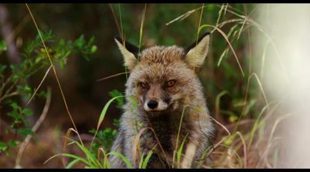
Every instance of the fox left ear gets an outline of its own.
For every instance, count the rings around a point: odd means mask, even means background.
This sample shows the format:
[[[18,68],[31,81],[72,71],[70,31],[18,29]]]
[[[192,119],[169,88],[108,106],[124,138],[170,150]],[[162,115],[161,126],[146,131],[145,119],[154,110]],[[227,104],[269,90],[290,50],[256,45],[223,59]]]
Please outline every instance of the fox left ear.
[[[115,37],[115,41],[117,44],[120,51],[123,56],[124,62],[124,66],[128,67],[129,71],[130,69],[131,71],[138,62],[138,60],[137,58],[139,49],[137,47],[130,43],[126,41],[124,41],[119,37]]]
[[[193,68],[195,68],[200,67],[203,63],[207,55],[209,46],[209,42],[210,36],[208,31],[207,33],[206,33],[198,39],[198,41],[194,43],[185,50],[186,54],[185,59],[184,59],[187,64]]]

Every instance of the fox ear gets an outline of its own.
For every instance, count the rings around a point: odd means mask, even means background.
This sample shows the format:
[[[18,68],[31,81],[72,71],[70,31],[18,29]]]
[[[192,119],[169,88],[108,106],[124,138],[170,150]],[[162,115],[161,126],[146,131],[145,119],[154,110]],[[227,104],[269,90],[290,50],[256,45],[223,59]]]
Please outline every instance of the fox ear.
[[[206,33],[198,39],[198,41],[194,43],[185,50],[186,53],[185,60],[186,63],[193,68],[200,67],[203,63],[207,55],[209,46],[209,42],[210,36],[208,31],[207,33]]]
[[[128,67],[129,70],[132,70],[137,63],[138,62],[137,57],[136,59],[139,49],[137,47],[126,41],[121,41],[123,40],[119,37],[115,37],[115,42],[117,43],[119,50],[120,50],[124,60],[124,66]]]

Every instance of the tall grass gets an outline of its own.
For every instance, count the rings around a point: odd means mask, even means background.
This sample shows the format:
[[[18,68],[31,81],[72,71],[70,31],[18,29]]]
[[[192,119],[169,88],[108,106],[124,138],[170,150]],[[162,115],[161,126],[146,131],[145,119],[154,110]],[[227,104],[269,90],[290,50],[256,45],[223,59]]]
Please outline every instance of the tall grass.
[[[249,16],[238,11],[228,4],[217,6],[218,10],[218,15],[215,25],[207,23],[203,23],[203,15],[207,14],[207,5],[203,4],[202,6],[188,11],[170,20],[170,22],[166,22],[166,26],[171,25],[175,22],[184,20],[200,10],[200,16],[197,31],[197,38],[204,28],[212,28],[211,33],[217,32],[226,43],[225,48],[222,52],[217,61],[217,68],[221,69],[222,65],[228,64],[229,57],[233,58],[237,66],[235,70],[240,72],[239,78],[233,78],[241,81],[246,90],[238,95],[243,95],[243,101],[234,107],[242,107],[240,111],[234,112],[221,109],[221,102],[223,97],[229,95],[235,96],[229,92],[232,90],[222,90],[216,95],[215,112],[216,116],[213,119],[217,129],[217,136],[214,140],[213,146],[205,150],[203,156],[212,159],[209,163],[203,162],[199,163],[199,167],[205,168],[228,167],[237,167],[241,168],[252,167],[271,167],[268,154],[274,143],[274,132],[281,119],[276,122],[269,137],[266,138],[264,125],[268,117],[272,115],[276,105],[270,102],[266,95],[261,78],[263,74],[263,64],[260,74],[257,74],[248,70],[249,66],[244,66],[242,62],[246,60],[252,60],[238,55],[234,47],[234,43],[242,38],[244,32],[249,30],[250,26],[264,33],[263,29]],[[78,148],[81,152],[81,155],[69,153],[63,153],[57,154],[47,160],[46,163],[57,157],[67,158],[69,161],[64,164],[66,168],[73,168],[80,165],[86,168],[110,168],[109,156],[113,155],[116,156],[124,162],[128,168],[132,168],[136,165],[131,163],[127,157],[117,152],[109,152],[101,147],[95,153],[90,151],[92,144],[112,102],[121,97],[114,97],[107,102],[99,116],[98,121],[93,139],[89,145],[84,144],[76,127],[72,117],[55,68],[50,58],[49,53],[43,39],[42,43],[49,61],[50,61],[52,70],[57,82],[68,114],[72,122],[73,128],[69,129],[65,138],[70,142],[66,141],[64,147],[71,146]],[[179,137],[176,144],[177,146],[173,153],[173,161],[171,166],[179,169],[186,138],[180,142]],[[138,160],[138,168],[146,168],[154,151],[149,151],[146,155],[142,154]],[[147,12],[146,4],[144,8],[140,25],[139,40],[139,48],[142,46],[143,30],[148,28],[143,28],[147,20],[146,16]],[[122,23],[127,21],[122,21],[121,5],[119,5],[119,24],[116,22],[123,39],[125,39],[125,35]],[[257,79],[256,80],[261,94],[256,95],[250,95],[250,90],[258,90],[257,87],[250,88],[253,78]],[[40,30],[33,15],[28,5],[26,4],[29,13],[38,33],[40,34]],[[223,116],[228,114],[237,116],[237,120],[228,122]],[[254,118],[249,116],[253,111],[257,111],[258,115]],[[71,139],[71,132],[78,136],[78,140]],[[249,99],[259,102],[256,106],[250,103]],[[233,19],[224,20],[227,15],[235,16]],[[179,134],[182,123],[183,114],[179,123]],[[227,25],[232,25],[228,31],[224,29]],[[117,15],[113,12],[113,7],[110,6],[116,21]],[[264,65],[264,54],[261,61]],[[258,150],[266,150],[263,154]],[[261,95],[263,96],[263,101],[261,101]],[[228,55],[232,52],[232,56]]]

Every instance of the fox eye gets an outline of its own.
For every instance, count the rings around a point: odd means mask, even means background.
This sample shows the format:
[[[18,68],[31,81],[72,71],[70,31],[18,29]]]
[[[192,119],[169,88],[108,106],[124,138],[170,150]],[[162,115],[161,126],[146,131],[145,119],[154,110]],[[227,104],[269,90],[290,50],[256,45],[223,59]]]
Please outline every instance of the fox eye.
[[[149,87],[148,83],[144,82],[139,82],[139,86],[144,89],[148,89]]]
[[[167,87],[173,87],[175,85],[176,81],[177,80],[169,80],[167,83]]]

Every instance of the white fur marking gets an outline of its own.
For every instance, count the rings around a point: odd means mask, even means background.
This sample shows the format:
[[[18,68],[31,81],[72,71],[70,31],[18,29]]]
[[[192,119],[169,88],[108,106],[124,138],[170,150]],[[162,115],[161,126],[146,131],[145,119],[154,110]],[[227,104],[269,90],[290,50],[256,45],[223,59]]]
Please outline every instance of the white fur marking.
[[[185,154],[183,160],[181,164],[181,168],[191,168],[191,165],[196,152],[197,146],[193,143],[189,143],[187,146]]]
[[[148,99],[146,102],[145,100],[144,106],[144,110],[147,111],[162,111],[167,109],[168,108],[168,104],[161,100],[158,101],[158,105],[157,108],[153,109],[150,109],[147,104],[149,101]]]

